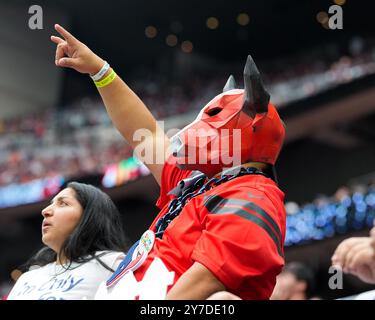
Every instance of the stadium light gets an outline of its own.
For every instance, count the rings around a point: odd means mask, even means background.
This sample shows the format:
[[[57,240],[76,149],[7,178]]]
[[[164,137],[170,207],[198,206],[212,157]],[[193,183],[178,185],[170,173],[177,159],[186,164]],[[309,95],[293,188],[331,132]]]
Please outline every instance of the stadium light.
[[[157,29],[153,26],[147,26],[145,29],[145,33],[146,37],[151,38],[155,38],[157,35]]]
[[[209,29],[213,30],[218,28],[219,24],[219,20],[215,17],[210,17],[206,20],[206,24]]]
[[[193,46],[192,42],[188,41],[183,41],[181,45],[181,50],[185,53],[191,53],[193,50]]]
[[[240,13],[237,17],[237,23],[242,26],[245,26],[249,24],[249,19],[250,21],[248,14],[244,13]]]
[[[166,38],[166,44],[171,47],[172,47],[176,46],[178,41],[177,36],[173,34],[169,34]]]

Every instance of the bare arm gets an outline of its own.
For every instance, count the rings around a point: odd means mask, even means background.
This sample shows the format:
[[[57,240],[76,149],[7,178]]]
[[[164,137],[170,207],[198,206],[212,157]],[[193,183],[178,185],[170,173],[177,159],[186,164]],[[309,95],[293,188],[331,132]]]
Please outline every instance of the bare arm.
[[[168,300],[182,300],[186,299],[191,300],[202,300],[206,299],[216,292],[222,291],[226,290],[224,286],[206,267],[196,261],[179,279],[173,287],[169,292],[166,298]]]
[[[161,172],[166,158],[169,145],[169,140],[158,125],[155,119],[145,105],[139,98],[124,82],[118,75],[117,78],[110,84],[102,88],[98,89],[112,122],[133,149],[143,149],[151,155],[145,163],[160,185]],[[104,64],[104,60],[91,51],[88,47],[77,39],[62,27],[55,24],[55,29],[63,38],[52,36],[51,40],[57,44],[55,62],[57,66],[72,68],[79,72],[92,75],[97,73]],[[142,140],[134,138],[138,130],[143,130],[141,134]],[[110,71],[110,70],[102,77],[104,78]]]
[[[99,92],[106,107],[108,114],[115,126],[133,149],[146,150],[150,155],[150,157],[143,157],[146,164],[154,176],[156,180],[160,185],[161,174],[169,144],[169,140],[157,123],[155,119],[145,105],[138,97],[123,81],[119,76],[111,84],[103,88],[98,88]],[[141,129],[146,133],[150,133],[146,135],[139,131],[142,136],[142,141],[136,140],[134,134]],[[136,152],[136,155],[141,158],[140,152]]]

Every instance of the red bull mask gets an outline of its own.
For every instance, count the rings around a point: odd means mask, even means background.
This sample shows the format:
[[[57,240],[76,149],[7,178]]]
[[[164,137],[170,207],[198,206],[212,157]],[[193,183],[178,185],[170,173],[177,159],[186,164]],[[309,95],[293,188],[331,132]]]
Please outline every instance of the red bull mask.
[[[244,70],[244,89],[236,89],[234,77],[230,76],[221,94],[212,99],[200,112],[196,119],[190,124],[176,134],[171,140],[172,153],[176,160],[177,164],[181,169],[192,170],[198,170],[210,176],[221,171],[225,168],[230,168],[248,162],[259,162],[274,165],[282,147],[285,135],[285,129],[275,107],[270,101],[270,96],[264,87],[258,70],[251,56],[249,54]]]

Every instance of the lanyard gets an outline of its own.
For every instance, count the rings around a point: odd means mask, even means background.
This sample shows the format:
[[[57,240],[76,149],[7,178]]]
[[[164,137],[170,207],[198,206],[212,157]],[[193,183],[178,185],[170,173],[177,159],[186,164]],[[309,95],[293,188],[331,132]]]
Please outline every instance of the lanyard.
[[[241,176],[246,175],[253,174],[262,175],[268,178],[270,177],[267,174],[254,167],[241,167],[236,174],[225,174],[225,171],[219,178],[215,177],[212,178],[206,182],[207,178],[203,173],[198,174],[192,178],[189,178],[189,183],[186,184],[182,183],[183,187],[178,190],[178,196],[169,203],[168,210],[164,216],[157,221],[155,229],[156,229],[155,236],[161,239],[163,236],[165,230],[172,221],[179,215],[186,204],[193,198],[204,193],[221,184],[234,179]]]

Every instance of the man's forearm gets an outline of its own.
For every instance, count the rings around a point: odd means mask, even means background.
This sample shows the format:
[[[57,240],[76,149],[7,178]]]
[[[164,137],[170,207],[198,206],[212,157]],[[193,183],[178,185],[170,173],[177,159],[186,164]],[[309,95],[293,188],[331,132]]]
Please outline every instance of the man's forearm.
[[[115,126],[133,149],[142,143],[141,149],[145,150],[151,155],[145,163],[150,169],[158,183],[160,184],[161,173],[167,154],[169,143],[168,139],[161,128],[157,124],[156,120],[141,100],[126,84],[118,75],[113,82],[106,86],[98,89],[104,103],[109,116]],[[134,135],[139,129],[143,130],[140,134],[143,140],[141,141],[135,139]],[[110,69],[104,77],[112,70]]]
[[[213,294],[217,292],[224,291],[225,289],[224,285],[204,266],[202,264],[195,262],[179,279],[174,286],[169,292],[166,298],[168,300],[204,300]]]
[[[140,142],[138,141],[134,141],[133,136],[135,131],[139,129],[146,129],[155,134],[157,125],[156,120],[138,96],[131,90],[118,75],[115,80],[110,84],[102,88],[97,88],[100,94],[110,117],[115,126],[127,141],[133,148]],[[103,78],[112,70],[110,69]]]

